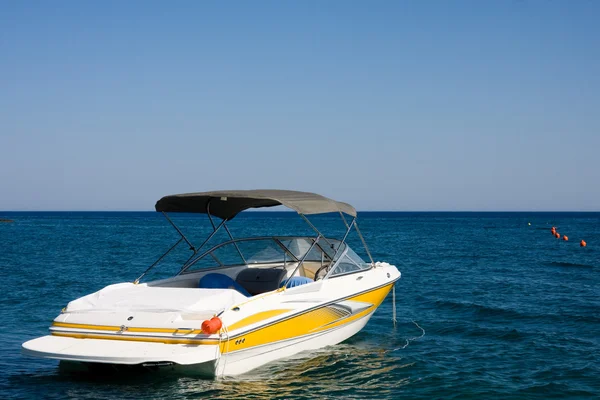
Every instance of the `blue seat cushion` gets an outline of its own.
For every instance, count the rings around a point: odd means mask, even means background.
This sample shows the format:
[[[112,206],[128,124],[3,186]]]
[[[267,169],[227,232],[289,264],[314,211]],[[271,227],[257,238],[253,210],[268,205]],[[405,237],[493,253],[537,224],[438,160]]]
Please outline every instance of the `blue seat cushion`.
[[[290,288],[303,285],[309,283],[314,282],[313,279],[307,278],[309,277],[297,276],[293,276],[289,281],[286,286],[286,288]],[[282,285],[286,282],[282,282],[281,286],[284,286]]]
[[[199,281],[199,288],[216,289],[232,289],[236,290],[242,294],[247,297],[251,297],[252,295],[246,291],[243,287],[230,277],[226,275],[217,273],[209,273],[202,277]]]

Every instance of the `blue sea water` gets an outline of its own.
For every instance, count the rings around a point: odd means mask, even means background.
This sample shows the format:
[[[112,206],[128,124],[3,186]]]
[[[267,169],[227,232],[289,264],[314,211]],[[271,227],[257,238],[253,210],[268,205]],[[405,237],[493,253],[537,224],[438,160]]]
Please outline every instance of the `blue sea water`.
[[[600,398],[600,213],[360,213],[358,222],[375,259],[396,264],[403,274],[396,287],[398,324],[392,325],[392,300],[390,294],[363,331],[339,345],[272,363],[241,376],[214,380],[159,372],[117,376],[72,375],[60,371],[55,361],[24,357],[20,352],[21,342],[46,334],[50,322],[69,301],[115,282],[132,281],[179,237],[160,213],[0,213],[0,218],[12,218],[13,223],[0,223],[0,302],[2,313],[0,387],[0,398],[331,398],[425,398],[462,399],[501,398],[505,399]],[[245,212],[230,222],[231,231],[236,237],[272,234],[312,234],[301,219],[293,213],[267,212]],[[211,229],[204,216],[179,215],[173,218],[197,244]],[[338,216],[318,216],[311,219],[326,235],[341,236],[344,228]],[[165,265],[152,271],[150,279],[172,275],[186,255],[184,246]],[[551,225],[570,237],[568,242],[554,238],[550,232]],[[349,239],[354,249],[361,249],[357,236]],[[587,248],[578,246],[581,239],[587,240]]]

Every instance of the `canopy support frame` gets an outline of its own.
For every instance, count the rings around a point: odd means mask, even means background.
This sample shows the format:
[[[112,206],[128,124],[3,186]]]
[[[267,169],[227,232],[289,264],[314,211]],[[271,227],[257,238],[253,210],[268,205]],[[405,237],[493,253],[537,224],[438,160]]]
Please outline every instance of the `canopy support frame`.
[[[347,227],[345,234],[340,242],[340,246],[338,246],[334,255],[333,260],[335,260],[339,252],[342,247],[342,244],[345,244],[345,241],[352,228],[353,224],[354,225],[356,218],[353,218],[353,219],[350,224],[347,224],[344,218],[344,221]]]
[[[224,227],[231,240],[232,240],[236,250],[244,263],[244,264],[248,264],[240,249],[239,248],[237,243],[231,233],[227,225],[225,224],[224,223]]]
[[[186,243],[190,246],[190,250],[194,251],[195,254],[197,251],[193,244],[191,243],[183,233],[173,222],[168,216],[166,213],[167,212],[162,212],[162,213],[168,221],[174,228],[179,234]]]
[[[223,226],[225,229],[228,235],[233,242],[236,249],[236,250],[243,261],[243,262],[247,264],[246,260],[241,252],[230,231],[227,225],[226,224],[225,220],[223,220]],[[207,214],[211,224],[213,228],[213,230],[216,230],[216,228],[210,212],[210,204],[213,198],[210,198],[207,204]],[[213,257],[214,259],[214,254]]]
[[[314,240],[313,238],[313,242],[309,248],[305,253],[301,259],[296,267],[290,275],[284,282],[285,282],[283,286],[286,289],[287,285],[291,279],[298,270],[303,264],[306,258],[311,251],[317,243],[318,242],[320,238],[324,238],[319,232],[318,235]]]
[[[375,265],[375,263],[372,256],[368,246],[364,238],[359,229],[358,224],[355,218],[354,223],[354,225],[356,230],[358,234],[367,253],[372,265]]]
[[[208,241],[218,232],[223,225],[225,225],[226,220],[223,220],[216,228],[204,241],[198,248],[197,250],[198,251],[203,248]],[[199,260],[199,259],[203,254],[200,255],[192,260],[185,263],[181,268],[180,273],[182,272]],[[197,252],[194,254],[195,256]]]
[[[212,200],[212,198],[208,200],[207,207],[207,215],[211,224],[213,228],[213,230],[217,230],[216,229],[214,222],[210,213],[210,204]]]
[[[299,214],[307,223],[313,230],[327,242],[332,249],[334,248],[332,243],[316,228],[304,214]]]
[[[176,247],[182,242],[183,238],[184,237],[182,237],[161,256],[151,265],[136,279],[134,280],[133,284],[138,284],[141,279],[152,269],[168,254]]]
[[[292,260],[292,261],[296,262],[300,260],[285,246],[283,244],[278,238],[274,237],[273,238],[273,239],[284,252],[290,256],[291,256]]]
[[[349,224],[341,209],[337,209],[347,229],[337,248],[331,241],[326,238],[306,216],[303,212],[299,212],[297,208],[293,207],[309,226],[317,235],[307,252],[299,259],[277,239],[274,240],[284,251],[285,253],[290,255],[298,264],[290,276],[285,282],[286,286],[291,278],[301,266],[312,249],[316,246],[321,250],[322,256],[329,258],[334,266],[338,256],[353,226],[354,226],[368,255],[372,265],[375,265],[369,248],[358,226],[356,219],[356,211],[350,206],[344,203],[338,203],[349,207],[353,213],[348,214],[353,217]],[[159,263],[174,249],[184,240],[192,251],[192,255],[184,262],[178,274],[179,275],[188,269],[202,258],[206,253],[198,254],[204,247],[216,234],[223,226],[242,261],[247,265],[247,261],[243,255],[226,222],[232,218],[225,217],[220,224],[216,225],[210,210],[211,201],[216,197],[212,197],[208,199],[204,212],[207,215],[213,230],[199,247],[194,246],[174,222],[169,217],[165,210],[160,210],[167,220],[173,227],[181,237],[174,245],[149,267],[144,272],[141,276],[134,281],[136,284],[152,269]],[[329,254],[329,252],[325,251],[321,239],[323,239],[331,249],[336,249],[332,258]],[[221,201],[228,199],[221,197]],[[280,204],[289,205],[281,201]],[[157,202],[157,212],[159,209]]]

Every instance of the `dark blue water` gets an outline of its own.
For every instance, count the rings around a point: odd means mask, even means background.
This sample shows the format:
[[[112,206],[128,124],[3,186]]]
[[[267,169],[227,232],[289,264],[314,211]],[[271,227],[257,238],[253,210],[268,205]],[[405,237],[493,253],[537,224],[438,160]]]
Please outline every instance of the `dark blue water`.
[[[132,281],[179,237],[158,213],[1,213],[0,218],[12,218],[14,223],[0,223],[0,302],[2,311],[0,397],[41,398],[311,398],[343,397],[354,398],[598,398],[600,394],[600,213],[361,213],[358,221],[376,259],[396,264],[403,274],[397,286],[398,327],[392,327],[391,294],[361,333],[341,345],[276,362],[239,377],[214,380],[160,373],[104,377],[64,374],[53,361],[22,357],[20,349],[21,342],[46,334],[49,323],[70,300],[119,281]],[[294,213],[245,213],[231,222],[231,231],[236,237],[269,234],[308,234],[312,233]],[[211,230],[204,217],[181,216],[175,219],[196,243]],[[330,236],[341,235],[344,227],[336,216],[312,218],[315,224]],[[184,248],[153,273],[152,278],[168,276],[187,255]],[[552,225],[571,239],[567,242],[553,238],[549,231]],[[349,238],[354,249],[361,248],[357,237]],[[588,247],[580,249],[579,240],[586,239]]]

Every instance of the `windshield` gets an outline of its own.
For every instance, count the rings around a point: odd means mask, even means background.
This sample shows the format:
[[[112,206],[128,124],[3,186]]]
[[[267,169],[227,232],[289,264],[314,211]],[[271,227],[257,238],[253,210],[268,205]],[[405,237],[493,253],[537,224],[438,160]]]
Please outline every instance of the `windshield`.
[[[282,248],[274,239],[266,239],[262,240],[242,241],[237,243],[239,249],[248,264],[257,263],[275,263],[282,262],[291,258],[284,248]],[[231,243],[222,248],[230,248],[235,244]]]
[[[331,277],[342,275],[368,269],[372,266],[366,262],[359,256],[349,247],[346,246],[346,250],[340,258],[339,262],[331,273]]]
[[[306,237],[286,237],[274,238],[241,239],[220,244],[208,251],[191,264],[187,272],[196,271],[200,269],[240,265],[282,263],[299,261],[303,258],[307,261],[329,261],[334,257],[337,247],[342,246],[337,256],[342,254],[346,246],[338,240],[327,239],[330,243],[321,238],[313,247],[314,238]]]

